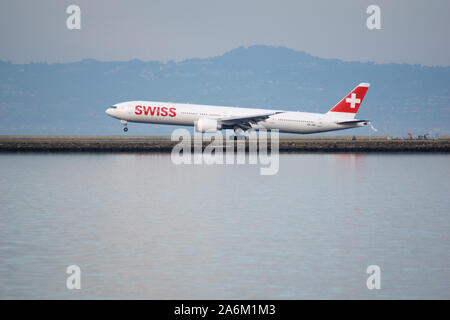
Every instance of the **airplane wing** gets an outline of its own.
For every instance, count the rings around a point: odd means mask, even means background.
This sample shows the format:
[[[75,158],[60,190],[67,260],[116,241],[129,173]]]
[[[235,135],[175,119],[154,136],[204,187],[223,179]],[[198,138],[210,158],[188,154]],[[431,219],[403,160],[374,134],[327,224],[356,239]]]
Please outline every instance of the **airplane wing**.
[[[268,118],[273,115],[283,113],[283,111],[274,111],[274,112],[258,114],[239,116],[220,118],[218,119],[223,125],[228,126],[237,126],[241,127],[245,129],[249,129],[250,128],[252,123],[254,124],[262,120],[264,120]]]

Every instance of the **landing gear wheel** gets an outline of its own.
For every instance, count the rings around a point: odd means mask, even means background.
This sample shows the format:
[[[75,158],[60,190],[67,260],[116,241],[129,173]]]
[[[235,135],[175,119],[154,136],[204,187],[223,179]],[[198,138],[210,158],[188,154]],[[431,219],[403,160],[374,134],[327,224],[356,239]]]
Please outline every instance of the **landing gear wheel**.
[[[120,121],[124,127],[123,129],[125,133],[126,132],[128,131],[127,125],[127,121],[125,120],[120,120]]]
[[[234,139],[235,141],[240,140],[245,140],[245,136],[244,133],[245,131],[241,128],[236,126],[235,128],[234,126]]]

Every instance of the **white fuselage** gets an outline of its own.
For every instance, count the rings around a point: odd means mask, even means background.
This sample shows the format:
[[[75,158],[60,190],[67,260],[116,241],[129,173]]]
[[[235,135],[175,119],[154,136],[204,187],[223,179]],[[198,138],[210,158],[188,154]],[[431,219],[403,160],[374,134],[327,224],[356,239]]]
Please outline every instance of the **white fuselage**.
[[[277,110],[246,108],[214,106],[147,101],[131,101],[117,104],[105,110],[107,114],[124,122],[134,122],[175,125],[190,126],[195,126],[199,119],[222,119],[232,117],[249,116],[269,112],[280,111],[280,113],[271,115],[266,119],[251,124],[251,129],[277,129],[281,132],[288,133],[298,133],[305,134],[360,127],[367,124],[359,122],[360,123],[339,124],[343,119],[341,116],[337,115]],[[223,129],[228,128],[225,125]]]

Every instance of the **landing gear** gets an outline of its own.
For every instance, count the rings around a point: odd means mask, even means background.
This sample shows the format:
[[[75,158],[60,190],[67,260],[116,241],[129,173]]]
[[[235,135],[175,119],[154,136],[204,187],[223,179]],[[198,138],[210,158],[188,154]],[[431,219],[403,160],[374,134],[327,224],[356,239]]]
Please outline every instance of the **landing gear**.
[[[234,127],[233,130],[234,128],[234,133],[233,140],[245,140],[245,133],[243,129],[239,127]]]
[[[123,120],[121,120],[121,122],[124,126],[123,131],[126,132],[128,131],[127,125],[127,121]]]
[[[244,134],[244,130],[242,128],[238,127],[234,127],[233,130],[234,128],[234,135],[237,136],[243,136]]]

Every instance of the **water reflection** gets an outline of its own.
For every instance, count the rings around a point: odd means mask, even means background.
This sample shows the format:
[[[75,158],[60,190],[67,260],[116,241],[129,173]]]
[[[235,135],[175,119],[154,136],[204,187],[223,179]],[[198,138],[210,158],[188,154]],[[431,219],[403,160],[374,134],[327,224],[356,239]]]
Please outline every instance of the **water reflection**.
[[[260,176],[258,166],[245,165],[179,166],[172,164],[168,154],[61,154],[55,155],[1,155],[0,216],[0,298],[64,298],[243,299],[400,298],[449,298],[446,278],[450,280],[449,248],[449,159],[447,155],[281,154],[279,174],[272,176]],[[366,289],[366,267],[371,264],[380,265],[383,275],[382,291],[373,292]],[[66,266],[78,264],[82,270],[82,291],[65,290]]]

